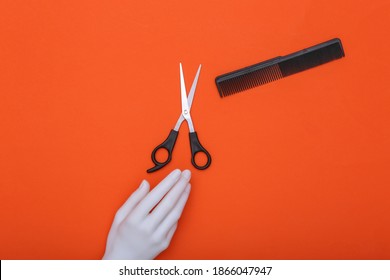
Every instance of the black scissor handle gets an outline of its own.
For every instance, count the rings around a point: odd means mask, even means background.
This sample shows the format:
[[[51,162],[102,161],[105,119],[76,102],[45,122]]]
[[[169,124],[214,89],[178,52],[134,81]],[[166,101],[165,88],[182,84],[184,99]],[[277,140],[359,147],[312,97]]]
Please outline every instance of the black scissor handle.
[[[209,167],[211,163],[211,156],[208,152],[200,143],[196,132],[190,132],[189,134],[191,150],[191,159],[192,165],[196,168],[200,170],[203,170]],[[201,153],[205,154],[207,158],[207,162],[203,165],[201,166],[197,165],[195,161],[195,157],[197,153]]]
[[[152,151],[151,158],[155,166],[147,170],[147,173],[150,173],[159,170],[170,162],[172,158],[172,152],[178,135],[178,131],[172,130],[171,130],[168,136],[164,142],[159,145]],[[163,162],[158,161],[156,157],[156,154],[159,149],[164,149],[168,152],[168,156],[167,159]]]

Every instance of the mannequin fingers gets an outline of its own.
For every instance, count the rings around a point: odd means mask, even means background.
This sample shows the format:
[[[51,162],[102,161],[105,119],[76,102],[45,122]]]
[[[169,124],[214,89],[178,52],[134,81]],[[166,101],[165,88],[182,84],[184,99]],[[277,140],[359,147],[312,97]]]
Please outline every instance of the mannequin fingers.
[[[188,170],[182,171],[182,175],[178,182],[177,182],[160,202],[152,212],[144,221],[149,225],[150,229],[154,229],[158,227],[158,226],[167,216],[176,205],[178,202],[188,184],[188,182],[191,176],[191,172]]]
[[[176,183],[180,179],[181,172],[178,168],[172,172],[165,178],[151,191],[149,193],[138,205],[134,210],[131,216],[131,221],[136,222],[144,219],[155,206],[165,195]]]
[[[177,223],[181,216],[185,205],[188,199],[191,187],[191,186],[192,185],[188,184],[178,201],[176,205],[174,207],[158,227],[156,231],[156,236],[162,237],[167,235],[170,229]]]
[[[150,188],[148,181],[144,180],[143,180],[140,185],[136,191],[132,193],[132,194],[126,201],[118,210],[115,216],[114,223],[119,223],[123,221],[126,217],[139,203],[148,193]]]

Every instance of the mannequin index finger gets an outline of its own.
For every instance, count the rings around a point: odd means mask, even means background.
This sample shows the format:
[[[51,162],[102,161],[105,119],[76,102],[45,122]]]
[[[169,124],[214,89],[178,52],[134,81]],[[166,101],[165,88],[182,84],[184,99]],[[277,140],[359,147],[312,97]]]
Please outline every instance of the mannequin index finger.
[[[131,219],[137,221],[141,220],[148,215],[151,210],[156,206],[165,195],[176,183],[179,179],[182,172],[178,169],[176,169],[167,176],[151,191],[149,193],[136,207],[131,215]]]
[[[135,190],[132,194],[126,201],[118,210],[115,216],[115,222],[118,223],[122,222],[126,217],[127,215],[131,213],[131,212],[144,197],[146,197],[150,187],[148,182],[144,179],[141,184],[136,191]]]

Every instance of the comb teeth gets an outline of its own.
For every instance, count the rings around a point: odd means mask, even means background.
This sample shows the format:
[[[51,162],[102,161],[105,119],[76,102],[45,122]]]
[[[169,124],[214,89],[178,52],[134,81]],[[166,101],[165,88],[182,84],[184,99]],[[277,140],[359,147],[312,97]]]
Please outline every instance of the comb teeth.
[[[246,90],[268,83],[279,79],[283,78],[283,75],[278,64],[276,64],[263,68],[254,70],[249,72],[244,75],[239,75],[230,79],[222,80],[217,81],[218,90],[222,96],[227,96]]]
[[[251,66],[218,76],[215,80],[220,96],[224,97],[262,85],[282,78],[294,74],[298,73],[343,57],[345,56],[340,39],[336,38],[314,46],[285,56],[280,56]]]

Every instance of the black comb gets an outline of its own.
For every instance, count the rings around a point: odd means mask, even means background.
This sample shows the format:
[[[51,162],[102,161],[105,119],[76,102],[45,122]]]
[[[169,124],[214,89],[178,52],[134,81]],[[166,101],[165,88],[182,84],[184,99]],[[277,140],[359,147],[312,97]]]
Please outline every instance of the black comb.
[[[341,40],[337,38],[285,56],[281,56],[244,68],[225,74],[218,76],[215,80],[220,96],[225,97],[242,91],[268,83],[285,77],[326,63],[341,58],[345,56],[342,45]]]

